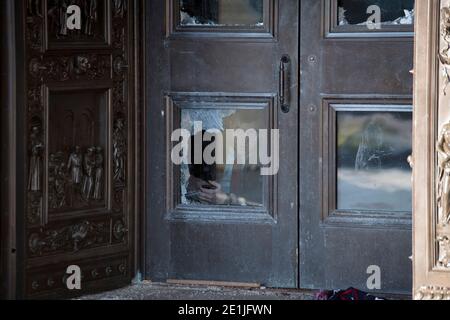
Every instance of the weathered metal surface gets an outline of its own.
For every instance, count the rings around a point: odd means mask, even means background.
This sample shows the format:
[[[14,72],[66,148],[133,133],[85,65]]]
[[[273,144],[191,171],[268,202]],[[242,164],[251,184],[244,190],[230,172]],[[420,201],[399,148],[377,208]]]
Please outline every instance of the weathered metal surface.
[[[337,124],[336,119],[330,116],[330,105],[358,105],[368,111],[375,111],[374,105],[390,105],[393,111],[397,105],[412,105],[412,77],[408,70],[412,70],[413,46],[412,28],[406,33],[388,29],[389,32],[371,33],[358,26],[353,33],[348,25],[344,33],[338,32],[338,28],[331,25],[337,9],[331,5],[336,1],[301,0],[301,58],[300,166],[300,284],[302,288],[339,288],[351,286],[366,289],[366,283],[369,276],[366,272],[369,266],[375,265],[381,267],[382,292],[409,292],[411,287],[411,263],[408,258],[411,254],[411,212],[402,213],[355,210],[337,211],[337,170],[336,145]]]
[[[136,160],[134,156],[135,104],[135,63],[134,21],[138,19],[137,2],[125,0],[104,0],[72,1],[73,5],[79,6],[81,14],[81,30],[67,28],[67,1],[24,0],[19,11],[23,22],[25,43],[23,67],[25,72],[23,116],[18,119],[23,125],[20,144],[26,151],[22,161],[18,162],[24,178],[19,184],[25,197],[19,231],[21,263],[18,274],[21,285],[19,292],[22,297],[60,297],[120,286],[129,283],[134,271],[135,175]],[[71,265],[80,265],[83,276],[83,291],[71,291],[66,287],[67,269]]]
[[[147,29],[148,111],[147,118],[150,124],[147,133],[148,158],[147,183],[148,194],[147,229],[147,277],[152,280],[180,279],[189,280],[248,282],[277,287],[298,287],[297,239],[298,235],[297,169],[298,95],[297,69],[298,65],[298,1],[263,1],[266,20],[263,27],[179,26],[176,12],[178,1],[151,1],[147,9],[148,24]],[[282,132],[280,144],[282,164],[278,176],[266,179],[268,188],[264,187],[264,198],[268,205],[261,209],[244,208],[196,207],[180,208],[176,200],[180,188],[176,169],[172,168],[168,151],[171,128],[177,128],[179,117],[177,110],[187,101],[191,105],[196,101],[212,107],[229,103],[242,104],[263,103],[268,105],[272,128],[279,128]],[[280,59],[287,54],[291,57],[290,96],[291,100],[290,113],[282,113],[278,100]]]

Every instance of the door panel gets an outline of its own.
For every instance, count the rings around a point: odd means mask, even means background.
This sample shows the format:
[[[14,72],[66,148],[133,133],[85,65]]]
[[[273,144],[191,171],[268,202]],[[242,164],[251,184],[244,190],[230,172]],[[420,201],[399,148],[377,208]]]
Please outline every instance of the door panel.
[[[411,193],[411,171],[406,161],[412,147],[412,76],[408,73],[412,68],[413,47],[412,26],[407,16],[411,11],[411,1],[324,1],[306,0],[301,2],[301,31],[300,177],[300,283],[302,288],[319,288],[340,289],[352,286],[367,290],[368,271],[369,266],[379,266],[381,271],[381,292],[409,292],[411,285]],[[363,23],[370,16],[365,13],[369,5],[380,5],[382,15],[380,29],[370,29]],[[398,23],[388,23],[403,17]]]
[[[15,147],[15,138],[12,132],[14,131],[17,107],[15,109],[16,95],[16,74],[15,70],[17,55],[15,51],[15,43],[16,39],[14,25],[16,20],[15,11],[15,1],[2,1],[0,5],[0,29],[3,35],[1,39],[0,58],[3,63],[0,67],[0,94],[1,98],[0,107],[1,107],[0,120],[1,131],[0,136],[1,145],[0,158],[0,173],[2,184],[0,187],[0,201],[1,205],[0,224],[0,299],[14,299],[16,287],[15,279],[16,269],[16,231],[12,224],[16,219],[16,204],[14,200],[15,190],[15,168],[16,160]]]
[[[297,252],[297,123],[298,109],[297,105],[298,5],[296,1],[263,0],[259,1],[174,1],[152,1],[147,10],[148,24],[148,62],[149,69],[147,89],[149,93],[148,120],[151,125],[147,134],[149,153],[148,187],[149,192],[147,271],[147,277],[153,280],[202,280],[256,283],[277,287],[296,287],[298,277]],[[280,158],[282,162],[279,173],[274,176],[261,176],[257,166],[230,164],[215,166],[205,173],[206,164],[199,167],[177,166],[171,162],[171,135],[174,130],[183,128],[191,132],[191,139],[197,133],[190,128],[195,121],[202,121],[205,130],[212,129],[223,131],[229,129],[280,129]],[[214,204],[199,197],[193,178],[216,181],[229,198],[227,202]],[[281,58],[285,55],[291,56],[286,71],[289,75],[290,112],[285,114],[281,109],[279,92]],[[234,161],[235,155],[231,150],[224,155]]]
[[[43,297],[62,297],[129,284],[133,272],[134,170],[133,146],[134,136],[133,31],[134,2],[102,0],[71,1],[81,8],[81,30],[69,30],[66,24],[68,1],[33,0],[24,2],[23,19],[26,43],[26,110],[23,134],[26,151],[25,174],[22,193],[26,194],[24,223],[22,237],[23,296],[28,298]],[[80,266],[82,274],[82,291],[68,291],[66,284],[66,270],[71,265]]]

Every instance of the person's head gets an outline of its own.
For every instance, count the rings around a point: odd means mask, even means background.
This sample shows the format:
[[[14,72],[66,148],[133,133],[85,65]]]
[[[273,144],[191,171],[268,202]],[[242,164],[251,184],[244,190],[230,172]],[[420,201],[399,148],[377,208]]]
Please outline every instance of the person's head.
[[[442,136],[446,143],[449,143],[450,141],[450,124],[446,124],[446,126],[445,124],[442,130]]]
[[[215,141],[214,137],[212,137],[211,141],[203,141],[203,138],[207,131],[203,131],[191,136],[189,145],[190,157],[189,171],[190,175],[202,180],[207,181],[216,181],[216,164],[206,164],[203,156],[205,149]],[[198,141],[202,141],[202,146],[201,150],[196,150],[195,145],[195,140],[198,139]],[[195,155],[201,156],[202,162],[201,164],[195,164]]]

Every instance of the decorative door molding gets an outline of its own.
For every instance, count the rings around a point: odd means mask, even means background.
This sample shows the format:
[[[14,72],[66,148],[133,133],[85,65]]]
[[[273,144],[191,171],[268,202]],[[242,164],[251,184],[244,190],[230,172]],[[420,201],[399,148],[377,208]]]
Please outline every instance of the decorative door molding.
[[[450,299],[450,116],[450,97],[448,87],[450,83],[450,0],[445,0],[416,1],[417,20],[416,24],[415,75],[414,154],[413,158],[414,176],[414,299]]]
[[[131,174],[135,168],[134,149],[134,69],[128,66],[134,65],[134,50],[133,21],[136,2],[132,0],[23,0],[26,47],[26,128],[25,135],[27,150],[25,173],[26,203],[24,242],[25,275],[24,284],[25,296],[29,297],[50,295],[56,292],[67,294],[64,287],[65,270],[70,264],[83,265],[87,268],[82,270],[86,289],[97,290],[109,285],[129,282],[133,272],[133,264],[134,178]],[[81,30],[68,30],[64,22],[67,17],[67,6],[72,4],[80,6],[83,18]]]

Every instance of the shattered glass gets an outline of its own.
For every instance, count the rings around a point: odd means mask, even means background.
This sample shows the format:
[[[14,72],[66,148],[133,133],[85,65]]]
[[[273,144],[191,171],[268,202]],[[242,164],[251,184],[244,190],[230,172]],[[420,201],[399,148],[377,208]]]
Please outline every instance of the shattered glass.
[[[381,9],[381,26],[404,25],[413,25],[415,16],[414,7],[414,0],[338,0],[338,26],[352,25],[367,26],[369,18],[373,13],[367,13],[369,7],[375,5]]]
[[[179,0],[180,8],[180,22],[181,26],[247,26],[258,27],[264,25],[263,13],[264,5],[263,0]]]
[[[201,164],[195,164],[193,157],[189,165],[185,164],[181,166],[180,184],[181,190],[181,204],[197,206],[202,205],[219,205],[257,207],[263,207],[263,178],[260,173],[261,168],[259,164],[252,164],[246,159],[246,164],[238,164],[235,140],[228,140],[225,131],[241,129],[245,131],[251,129],[267,129],[267,115],[264,110],[256,109],[202,109],[183,109],[181,117],[181,128],[191,132],[190,148],[195,148],[193,141],[198,134],[208,135],[208,133],[200,131],[194,125],[201,122],[201,130],[206,131],[212,130],[220,132],[223,136],[223,159],[222,163],[207,164],[204,160]],[[207,148],[211,148],[212,143],[204,142],[201,150],[189,150],[190,154],[197,153],[203,154]],[[258,153],[258,143],[247,146],[249,153]],[[216,140],[213,134],[209,140],[213,142]]]

